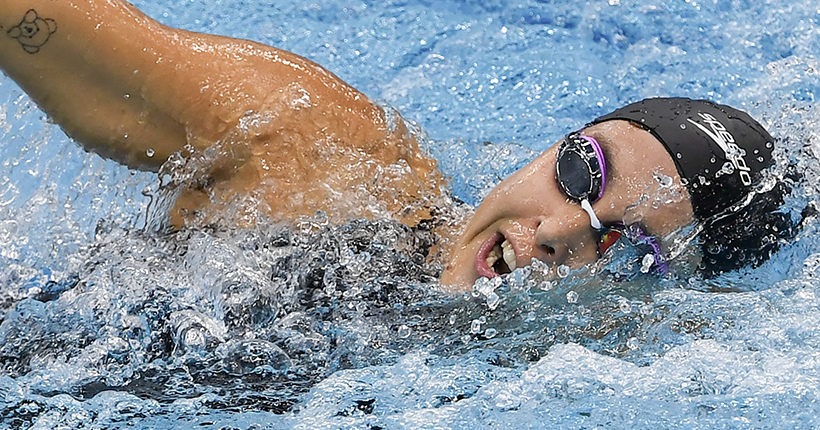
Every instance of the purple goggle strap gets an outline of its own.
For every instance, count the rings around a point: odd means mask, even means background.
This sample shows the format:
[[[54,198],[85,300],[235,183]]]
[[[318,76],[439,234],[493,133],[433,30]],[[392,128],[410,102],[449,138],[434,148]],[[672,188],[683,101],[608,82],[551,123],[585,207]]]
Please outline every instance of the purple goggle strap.
[[[597,197],[592,202],[598,201],[598,200],[603,197],[606,188],[607,174],[607,168],[606,170],[607,163],[600,145],[596,139],[592,137],[578,134],[580,138],[588,142],[593,149],[601,171],[601,186]]]
[[[655,237],[646,235],[642,228],[637,225],[632,225],[628,227],[621,225],[615,228],[619,228],[627,233],[627,237],[630,242],[634,244],[643,244],[651,248],[654,259],[654,263],[660,275],[666,275],[669,270],[669,264],[666,259],[658,241]]]

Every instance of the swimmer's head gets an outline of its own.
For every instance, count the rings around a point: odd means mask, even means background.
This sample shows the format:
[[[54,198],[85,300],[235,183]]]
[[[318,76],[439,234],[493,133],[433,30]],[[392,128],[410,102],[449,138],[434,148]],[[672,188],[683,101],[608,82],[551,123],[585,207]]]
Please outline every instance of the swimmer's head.
[[[783,201],[784,187],[778,186],[766,192],[759,192],[765,169],[772,165],[773,138],[754,119],[739,110],[709,102],[677,98],[643,100],[599,118],[546,151],[532,162],[500,183],[480,205],[457,244],[441,279],[443,284],[468,288],[480,277],[494,277],[538,259],[552,267],[579,268],[598,259],[608,248],[608,228],[615,226],[637,227],[641,237],[666,238],[683,227],[698,224],[703,252],[700,272],[709,275],[749,264],[760,264],[776,247],[778,242],[761,239],[777,231],[785,232],[791,228],[789,216],[776,212]],[[575,193],[565,182],[577,176],[558,171],[564,157],[578,167],[583,185],[592,180],[593,193]],[[668,251],[669,245],[659,245],[662,251]],[[584,148],[587,142],[595,148]]]
[[[712,275],[748,265],[758,265],[767,259],[779,244],[778,238],[788,235],[794,227],[789,215],[778,211],[788,188],[779,182],[771,190],[762,190],[763,171],[773,165],[774,139],[759,123],[746,113],[731,107],[704,100],[693,100],[686,98],[651,98],[631,104],[593,121],[590,126],[613,120],[626,120],[650,132],[664,147],[670,155],[689,194],[694,214],[701,230],[698,240],[702,250],[701,273]]]

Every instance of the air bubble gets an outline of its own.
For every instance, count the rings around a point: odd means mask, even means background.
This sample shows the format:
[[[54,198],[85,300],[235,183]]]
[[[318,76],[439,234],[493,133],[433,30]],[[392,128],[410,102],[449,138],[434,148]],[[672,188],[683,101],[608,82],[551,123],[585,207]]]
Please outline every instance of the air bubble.
[[[412,330],[406,325],[400,325],[398,329],[398,337],[403,339],[408,338],[411,334]]]
[[[686,129],[686,125],[685,123],[681,123],[680,126],[681,129],[684,130]]]
[[[489,339],[495,337],[497,333],[497,330],[494,328],[488,328],[484,333],[484,337]]]
[[[155,155],[155,151],[151,148],[150,148],[146,150],[146,155],[150,158],[151,158]]]
[[[574,291],[571,291],[567,293],[566,298],[568,303],[575,303],[577,302],[579,297],[578,293]]]

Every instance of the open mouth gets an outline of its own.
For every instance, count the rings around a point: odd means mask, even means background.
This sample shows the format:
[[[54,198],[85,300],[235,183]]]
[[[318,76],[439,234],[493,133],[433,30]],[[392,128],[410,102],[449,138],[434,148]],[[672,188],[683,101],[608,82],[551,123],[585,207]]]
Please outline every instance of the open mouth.
[[[511,273],[516,267],[516,257],[514,249],[511,243],[501,233],[497,233],[483,244],[476,258],[476,265],[479,276],[491,278],[500,275]]]

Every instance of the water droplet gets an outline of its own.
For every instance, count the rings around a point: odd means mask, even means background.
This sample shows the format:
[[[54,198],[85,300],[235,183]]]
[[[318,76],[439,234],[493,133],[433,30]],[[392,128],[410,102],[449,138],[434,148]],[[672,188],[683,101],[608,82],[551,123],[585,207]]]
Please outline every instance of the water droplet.
[[[655,258],[654,255],[650,254],[646,254],[643,258],[642,260],[641,267],[640,271],[643,273],[648,273],[652,266],[655,262]]]
[[[681,123],[680,126],[681,129],[684,130],[686,129],[686,125],[685,123]]]
[[[188,328],[184,333],[182,337],[182,342],[186,349],[199,349],[205,346],[205,336],[200,329],[196,328]]]
[[[497,330],[494,328],[489,328],[485,330],[484,335],[485,337],[489,339],[495,337],[497,333]]]
[[[500,302],[500,298],[497,294],[493,293],[491,293],[487,298],[487,304],[489,308],[489,309],[494,310],[496,309]]]
[[[578,293],[574,291],[569,291],[566,296],[568,304],[569,303],[576,303],[578,300]]]
[[[561,264],[563,265],[558,266],[557,270],[557,274],[562,278],[566,278],[569,274],[570,270],[569,266],[565,265]]]
[[[633,337],[627,341],[627,347],[631,350],[635,350],[639,349],[639,343],[637,338]]]
[[[456,321],[456,315],[450,315],[449,319],[449,323],[452,325],[454,325]]]
[[[678,152],[677,154],[676,152],[676,156],[679,160],[680,159],[682,158],[682,154]]]
[[[623,313],[630,313],[632,309],[630,304],[628,300],[624,299],[620,299],[619,302],[619,310]]]
[[[398,337],[404,339],[404,338],[408,338],[411,334],[412,330],[406,325],[400,325],[398,329]]]
[[[673,184],[673,178],[669,176],[662,174],[663,173],[654,172],[654,176],[656,180],[660,185],[663,188],[668,188],[672,186]]]
[[[323,281],[325,293],[331,296],[335,293],[336,285],[337,287],[334,270],[326,270],[323,276]]]
[[[128,99],[130,98],[130,94],[126,93],[125,93],[123,97],[125,98],[123,99]]]
[[[146,151],[146,155],[150,158],[151,158],[155,155],[155,151],[151,148],[148,148]]]
[[[481,332],[481,322],[476,319],[471,322],[471,325],[470,332],[474,334]]]

